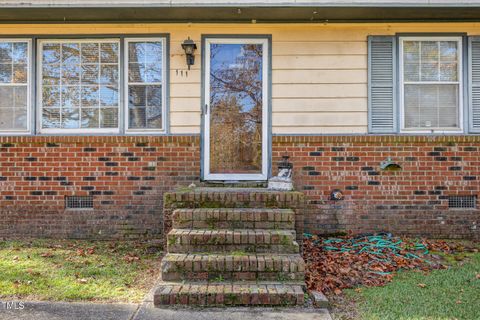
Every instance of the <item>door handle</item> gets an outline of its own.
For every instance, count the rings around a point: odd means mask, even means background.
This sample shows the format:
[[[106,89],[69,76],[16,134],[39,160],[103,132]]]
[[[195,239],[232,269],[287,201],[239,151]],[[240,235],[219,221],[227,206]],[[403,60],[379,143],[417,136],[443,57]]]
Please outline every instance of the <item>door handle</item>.
[[[208,104],[205,104],[203,107],[203,111],[202,109],[203,115],[207,115],[208,111]]]

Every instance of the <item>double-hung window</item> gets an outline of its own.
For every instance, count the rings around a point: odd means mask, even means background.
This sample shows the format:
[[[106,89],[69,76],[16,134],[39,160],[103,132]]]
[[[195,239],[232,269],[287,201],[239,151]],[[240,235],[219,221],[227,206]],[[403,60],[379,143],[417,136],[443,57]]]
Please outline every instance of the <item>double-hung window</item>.
[[[28,133],[30,129],[30,108],[31,80],[30,69],[31,61],[30,57],[31,45],[31,40],[0,39],[0,134],[11,133]]]
[[[480,57],[480,37],[461,35],[411,35],[368,36],[368,120],[369,132],[377,134],[425,134],[480,133],[480,80]]]
[[[164,109],[165,104],[164,83],[166,70],[164,66],[164,39],[150,39],[134,38],[126,40],[126,86],[125,92],[126,94],[126,131],[132,133],[142,133],[146,131],[153,131],[164,130],[166,120]]]
[[[425,131],[429,132],[442,131],[462,131],[463,115],[462,90],[462,39],[457,37],[406,37],[400,39],[400,108],[401,130],[417,132]]]
[[[45,133],[54,132],[78,133],[83,132],[109,132],[116,133],[119,129],[119,74],[120,44],[119,40],[80,40],[40,40],[39,45],[40,54],[39,81],[40,94],[39,96],[40,131]]]
[[[166,37],[136,38],[117,38],[67,39],[37,39],[37,59],[33,65],[31,58],[32,39],[0,39],[0,134],[26,134],[34,132],[45,134],[115,134],[128,133],[137,134],[166,132]],[[33,94],[32,78],[36,84],[36,99],[31,98]],[[35,108],[31,105],[35,99]]]

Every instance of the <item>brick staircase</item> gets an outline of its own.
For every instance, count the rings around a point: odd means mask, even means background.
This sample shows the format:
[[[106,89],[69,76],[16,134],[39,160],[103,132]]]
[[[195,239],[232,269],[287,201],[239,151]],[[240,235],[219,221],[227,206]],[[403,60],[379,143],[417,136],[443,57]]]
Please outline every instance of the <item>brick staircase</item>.
[[[154,304],[158,306],[165,305],[197,305],[201,306],[252,305],[278,306],[285,305],[304,305],[304,263],[300,254],[295,222],[301,214],[303,194],[290,191],[287,198],[284,193],[268,191],[264,189],[206,188],[199,188],[195,190],[171,193],[165,196],[165,213],[172,216],[167,218],[167,253],[161,262],[162,274],[162,282],[158,287],[154,295]]]

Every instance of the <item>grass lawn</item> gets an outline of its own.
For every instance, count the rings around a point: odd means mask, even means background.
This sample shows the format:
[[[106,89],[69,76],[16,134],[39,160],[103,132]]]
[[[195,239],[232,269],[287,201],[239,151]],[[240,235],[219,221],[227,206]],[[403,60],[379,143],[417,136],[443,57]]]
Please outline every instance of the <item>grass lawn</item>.
[[[0,299],[76,301],[129,302],[140,302],[151,287],[159,274],[159,265],[161,253],[150,249],[144,244],[132,241],[128,242],[75,241],[51,240],[34,240],[30,241],[0,241]]]
[[[439,320],[462,319],[469,320],[480,319],[480,254],[475,252],[470,254],[462,254],[462,262],[458,262],[450,256],[446,259],[451,265],[450,269],[433,271],[427,274],[417,271],[410,271],[400,272],[394,278],[392,282],[383,287],[360,288],[346,291],[344,303],[349,305],[350,312],[341,312],[333,316],[338,319],[387,320]]]

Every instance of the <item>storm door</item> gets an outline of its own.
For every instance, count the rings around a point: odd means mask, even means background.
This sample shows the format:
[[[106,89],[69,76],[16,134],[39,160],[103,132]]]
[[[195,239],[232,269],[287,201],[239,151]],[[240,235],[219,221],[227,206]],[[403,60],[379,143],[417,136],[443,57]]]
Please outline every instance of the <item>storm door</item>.
[[[205,40],[204,73],[205,97],[203,103],[204,128],[203,133],[204,146],[203,151],[203,169],[205,180],[266,180],[268,167],[268,122],[268,39],[254,38],[208,38]]]

